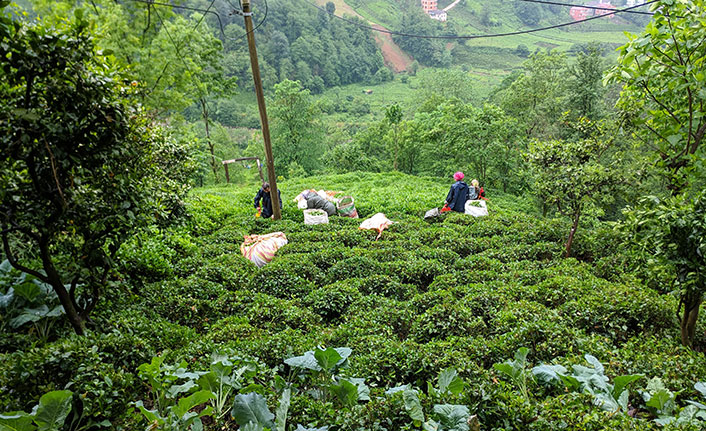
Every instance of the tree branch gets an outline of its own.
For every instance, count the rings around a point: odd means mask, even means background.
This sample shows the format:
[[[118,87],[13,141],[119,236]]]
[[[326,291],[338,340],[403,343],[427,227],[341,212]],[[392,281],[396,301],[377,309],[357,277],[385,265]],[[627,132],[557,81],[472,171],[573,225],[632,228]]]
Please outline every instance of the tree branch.
[[[48,277],[19,263],[18,261],[12,252],[9,242],[8,234],[9,230],[3,228],[2,235],[3,249],[8,260],[13,267],[21,271],[31,275],[44,282],[49,283]]]
[[[656,98],[652,92],[649,88],[648,83],[643,81],[642,84],[645,90],[649,95],[655,103],[657,103],[660,107],[666,111],[668,115],[674,119],[678,124],[678,125],[683,127],[682,123],[681,122],[669,108]]]

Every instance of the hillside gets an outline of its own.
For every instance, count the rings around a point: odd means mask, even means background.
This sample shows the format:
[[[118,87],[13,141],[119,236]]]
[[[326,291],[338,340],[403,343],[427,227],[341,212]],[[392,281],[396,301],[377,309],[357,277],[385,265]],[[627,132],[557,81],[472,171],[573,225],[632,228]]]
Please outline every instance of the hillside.
[[[590,42],[604,43],[609,52],[628,41],[624,32],[639,32],[648,20],[645,16],[633,14],[622,14],[609,19],[601,19],[570,26],[533,33],[512,36],[466,40],[452,40],[444,45],[452,59],[451,63],[473,73],[494,75],[496,84],[512,70],[517,68],[530,52],[547,49],[570,50]],[[544,5],[513,0],[500,1],[489,7],[487,2],[476,0],[463,0],[448,11],[448,21],[443,24],[430,20],[426,32],[416,31],[420,34],[455,35],[466,36],[508,33],[572,22],[568,7]],[[403,17],[421,12],[421,5],[416,2],[393,1],[336,0],[336,14],[362,17],[369,22],[397,32],[414,33],[403,22]],[[449,6],[453,0],[443,0],[438,3],[439,10]],[[389,53],[386,57],[388,66],[395,62]],[[319,4],[324,5],[326,0],[318,0]],[[392,66],[396,72],[400,67]]]
[[[46,387],[67,387],[86,395],[86,414],[110,418],[114,426],[134,429],[143,425],[124,413],[130,402],[142,400],[148,405],[156,394],[153,377],[186,393],[195,390],[196,376],[186,372],[202,372],[222,360],[211,357],[214,352],[242,369],[226,406],[258,397],[273,411],[284,398],[283,388],[288,384],[288,422],[311,428],[385,430],[413,429],[414,420],[441,421],[475,415],[484,430],[517,429],[658,429],[636,391],[648,387],[653,376],[680,398],[705,401],[692,388],[706,377],[706,360],[703,355],[681,346],[673,313],[675,301],[646,287],[624,269],[612,238],[583,231],[576,246],[580,260],[559,258],[568,225],[562,221],[537,219],[530,200],[489,190],[491,216],[478,219],[454,213],[432,224],[421,219],[425,210],[441,204],[449,186],[445,181],[394,174],[352,174],[305,178],[282,182],[283,221],[253,219],[252,198],[257,187],[221,186],[195,190],[188,203],[189,223],[137,236],[120,251],[122,278],[93,316],[95,329],[86,337],[68,337],[29,347],[30,335],[4,340],[0,357],[0,384],[3,388],[0,406],[27,411]],[[583,368],[612,381],[619,375],[643,375],[629,387],[630,402],[638,417],[606,412],[595,406],[599,396],[545,386],[529,376],[531,367],[551,363],[571,369],[595,358],[601,364]],[[308,187],[339,190],[352,194],[362,219],[382,211],[395,222],[376,242],[374,233],[357,229],[361,220],[333,217],[329,225],[307,226],[291,198]],[[337,388],[320,371],[302,370],[282,363],[318,346],[341,348],[349,367],[328,366],[336,381],[354,381],[359,390]],[[283,231],[290,242],[278,251],[273,262],[259,270],[238,251],[243,235]],[[529,349],[526,365],[516,363],[524,380],[513,379],[494,366],[511,359],[523,346]],[[107,392],[113,393],[109,407],[93,398]],[[228,429],[236,429],[230,415],[217,423]],[[83,343],[98,343],[98,350],[82,349]]]

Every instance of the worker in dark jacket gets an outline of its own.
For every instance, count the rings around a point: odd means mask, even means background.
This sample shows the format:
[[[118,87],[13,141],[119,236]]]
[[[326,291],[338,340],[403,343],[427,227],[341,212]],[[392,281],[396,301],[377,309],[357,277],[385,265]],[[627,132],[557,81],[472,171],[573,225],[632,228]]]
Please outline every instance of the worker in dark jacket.
[[[307,202],[307,209],[320,209],[326,212],[328,216],[336,215],[336,209],[335,205],[312,191],[304,196]]]
[[[456,182],[452,185],[445,201],[444,209],[447,208],[450,210],[463,213],[465,210],[465,204],[469,196],[469,186],[463,181],[464,175],[462,172],[457,172],[452,176]]]
[[[268,182],[264,182],[261,189],[257,193],[254,199],[254,205],[257,210],[260,206],[260,200],[262,200],[262,205],[261,216],[264,218],[268,218],[273,216],[272,203],[270,193],[270,186]],[[281,194],[278,189],[278,195],[279,199],[280,209],[282,208],[282,203]]]

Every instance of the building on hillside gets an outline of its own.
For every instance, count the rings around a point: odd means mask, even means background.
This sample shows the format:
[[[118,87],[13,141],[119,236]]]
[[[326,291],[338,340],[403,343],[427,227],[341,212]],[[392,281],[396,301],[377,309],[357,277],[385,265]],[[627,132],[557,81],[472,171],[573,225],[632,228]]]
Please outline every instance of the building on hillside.
[[[596,9],[578,6],[570,8],[570,15],[574,21],[578,21],[586,19],[593,16],[599,16],[608,15],[607,18],[611,19],[615,17],[615,13],[613,11],[617,9],[616,6],[612,5],[609,0],[607,1],[600,0],[596,1],[590,2],[585,6],[590,6],[598,9]],[[636,1],[645,1],[643,0],[633,0]]]
[[[608,1],[604,2],[603,0],[596,1],[588,3],[589,6],[597,7],[602,9],[594,9],[596,16],[609,15],[608,18],[611,19],[615,17],[614,11],[618,8],[613,5]]]
[[[584,7],[580,7],[576,6],[578,7],[572,7],[570,10],[570,15],[574,21],[577,21],[585,19],[590,17],[593,16],[593,10]]]
[[[447,20],[447,14],[445,11],[436,9],[428,12],[428,14],[431,18],[442,22],[446,22]]]
[[[631,7],[643,4],[645,3],[645,0],[626,0],[626,7]]]
[[[437,0],[421,0],[421,3],[423,11],[428,14],[429,12],[433,10],[437,10]]]

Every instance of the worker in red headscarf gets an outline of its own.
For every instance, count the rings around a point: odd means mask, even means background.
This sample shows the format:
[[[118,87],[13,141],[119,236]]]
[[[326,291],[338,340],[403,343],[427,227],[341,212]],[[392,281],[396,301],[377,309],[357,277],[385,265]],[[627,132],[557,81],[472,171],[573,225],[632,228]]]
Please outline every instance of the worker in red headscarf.
[[[444,208],[443,206],[442,211],[454,211],[463,213],[465,210],[465,204],[469,197],[469,188],[467,184],[463,182],[464,174],[459,171],[454,174],[453,176],[455,183],[451,185],[450,190],[446,198]]]

